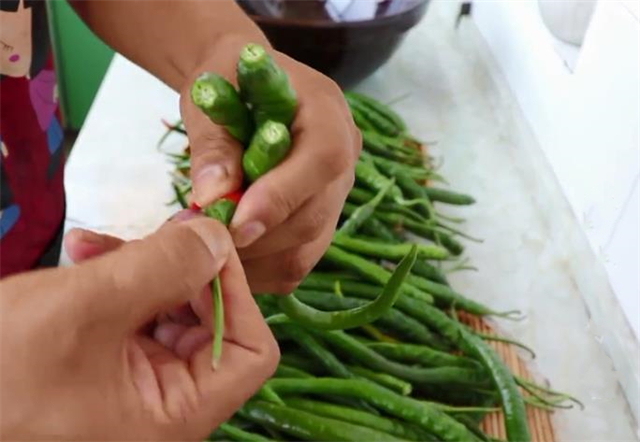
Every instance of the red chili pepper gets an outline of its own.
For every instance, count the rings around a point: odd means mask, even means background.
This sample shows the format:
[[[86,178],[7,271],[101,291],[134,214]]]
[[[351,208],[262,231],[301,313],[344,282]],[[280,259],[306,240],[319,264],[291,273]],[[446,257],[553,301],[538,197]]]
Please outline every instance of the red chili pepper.
[[[198,203],[192,202],[189,207],[190,210],[199,211],[201,211],[201,207],[197,204]]]
[[[232,201],[237,204],[239,203],[244,193],[242,190],[238,190],[231,192],[221,198],[226,199]]]

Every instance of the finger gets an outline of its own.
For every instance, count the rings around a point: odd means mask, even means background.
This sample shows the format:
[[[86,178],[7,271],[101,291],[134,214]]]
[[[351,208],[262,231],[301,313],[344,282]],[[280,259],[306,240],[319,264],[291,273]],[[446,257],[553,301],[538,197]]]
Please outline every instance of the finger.
[[[221,363],[214,372],[211,367],[211,344],[207,345],[194,353],[191,359],[191,371],[203,403],[200,408],[203,412],[202,417],[211,429],[229,418],[242,404],[248,400],[275,371],[279,358],[279,351],[276,341],[264,320],[250,292],[238,257],[233,252],[220,274],[225,307],[225,333]]]
[[[212,341],[212,336],[210,328],[206,328],[203,326],[198,326],[194,327],[191,327],[182,334],[175,343],[173,351],[180,359],[187,361],[191,358],[196,351],[206,346],[210,349]]]
[[[88,259],[116,249],[126,242],[122,239],[105,234],[102,234],[85,229],[73,228],[66,235],[64,241],[64,246],[67,253],[75,264]],[[203,215],[192,210],[181,210],[175,214],[167,221],[168,223],[183,222]]]
[[[259,348],[254,346],[254,342],[261,342],[261,336],[265,334],[269,335],[270,331],[263,319],[260,311],[252,295],[244,273],[243,267],[236,253],[232,251],[225,266],[219,274],[223,296],[223,301],[225,309],[225,332],[224,339],[250,349],[257,351]],[[213,307],[210,291],[207,287],[200,296],[191,303],[193,310],[199,318],[201,323],[206,329],[211,330],[212,326],[212,313]]]
[[[328,227],[335,229],[340,216],[342,207],[349,187],[343,183],[348,180],[342,179],[335,182],[323,193],[309,200],[296,212],[288,219],[251,245],[243,249],[239,249],[240,258],[244,261],[272,255],[279,252],[317,240]]]
[[[75,292],[81,291],[92,294],[75,299],[79,315],[93,321],[99,318],[107,318],[123,325],[124,331],[128,332],[135,329],[161,311],[167,311],[194,298],[220,270],[226,261],[232,248],[232,244],[226,228],[221,224],[208,218],[199,218],[177,224],[168,224],[154,234],[140,241],[125,244],[112,253],[93,259],[71,269],[76,272],[70,280],[76,285]]]
[[[184,334],[189,327],[183,324],[172,322],[163,322],[158,324],[153,331],[153,338],[167,349],[172,349],[182,334]]]
[[[166,418],[162,406],[162,393],[152,366],[141,346],[139,342],[142,338],[137,338],[128,342],[126,349],[127,360],[133,385],[137,391],[142,401],[144,409],[160,421]]]
[[[102,234],[79,228],[74,228],[67,233],[64,239],[64,246],[67,253],[74,263],[77,263],[116,249],[122,245],[125,241],[119,238],[104,234]]]
[[[184,209],[177,212],[168,219],[167,222],[168,223],[184,222],[197,217],[203,216],[201,212],[195,210],[189,209]]]
[[[183,422],[196,413],[199,396],[196,386],[187,365],[172,352],[150,339],[143,337],[138,337],[136,341],[145,354],[154,373],[162,398],[161,404],[166,416],[167,421],[174,421]]]
[[[187,326],[198,325],[200,322],[198,318],[192,309],[191,304],[183,304],[167,312],[164,312],[159,315],[157,319],[157,323],[163,323],[168,322],[175,323]]]
[[[292,130],[294,143],[289,154],[282,163],[259,179],[248,188],[239,204],[230,228],[237,247],[245,247],[256,241],[262,235],[284,221],[304,203],[314,195],[326,189],[328,185],[343,174],[352,174],[357,141],[346,117],[340,118],[343,114],[340,103],[331,97],[320,95],[311,104],[302,102]]]
[[[243,267],[237,254],[234,249],[228,261],[228,265],[223,268],[220,274],[225,310],[225,339],[236,344],[259,353],[263,350],[266,342],[270,342],[271,332],[268,326],[264,321],[262,314],[251,293]]]
[[[193,198],[198,205],[204,207],[224,195],[241,187],[242,181],[242,175],[241,160],[243,149],[239,142],[228,133],[225,128],[214,124],[192,103],[188,92],[183,92],[181,99],[181,110],[191,148],[191,174],[193,181]]]
[[[201,406],[203,426],[210,428],[215,428],[228,419],[248,400],[254,395],[257,391],[274,373],[279,359],[279,352],[274,338],[269,334],[271,341],[259,354],[255,352],[226,341],[223,345],[223,357],[220,365],[214,372],[211,367],[211,360],[210,349],[204,348],[196,352],[191,361],[191,372],[201,396]]]
[[[247,277],[250,282],[250,286],[253,293],[271,293],[286,294],[291,293],[308,274],[321,258],[330,243],[334,233],[334,228],[328,227],[315,242],[283,251],[275,255],[249,260],[243,263]]]

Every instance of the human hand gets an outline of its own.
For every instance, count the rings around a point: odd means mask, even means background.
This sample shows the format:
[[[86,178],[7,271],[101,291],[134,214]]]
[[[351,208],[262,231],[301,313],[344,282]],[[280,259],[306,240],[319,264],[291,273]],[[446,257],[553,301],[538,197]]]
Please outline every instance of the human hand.
[[[282,54],[272,51],[277,63],[287,71],[299,99],[299,109],[292,127],[293,146],[289,155],[279,166],[259,179],[247,189],[238,207],[230,227],[252,291],[257,292],[290,293],[319,260],[330,243],[343,205],[354,179],[354,166],[361,148],[361,136],[354,123],[341,91],[333,81],[316,71]],[[181,110],[190,141],[195,202],[203,206],[240,187],[242,182],[241,156],[244,149],[223,128],[213,124],[191,103],[189,90],[194,78],[206,70],[216,71],[235,83],[235,63],[245,41],[229,38],[215,48],[215,59],[206,60],[193,74],[184,86],[181,96]]]
[[[278,357],[277,345],[251,296],[238,258],[225,228],[214,221],[202,218],[167,225],[148,238],[125,244],[115,238],[97,235],[78,240],[76,231],[76,245],[68,249],[73,260],[88,260],[74,267],[43,270],[19,275],[3,280],[0,301],[0,322],[2,342],[0,349],[0,407],[2,411],[0,439],[126,440],[201,440],[245,402],[274,371]],[[217,371],[211,370],[210,301],[206,286],[218,272],[222,278],[226,314],[224,356]],[[161,312],[166,319],[189,303],[200,318],[196,324],[177,319],[160,321],[167,327],[155,326],[150,333],[148,323]]]

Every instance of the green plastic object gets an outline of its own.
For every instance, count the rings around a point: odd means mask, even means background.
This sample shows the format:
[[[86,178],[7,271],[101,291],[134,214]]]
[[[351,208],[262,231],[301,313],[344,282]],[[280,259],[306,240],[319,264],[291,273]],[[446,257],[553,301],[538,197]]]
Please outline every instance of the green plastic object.
[[[79,130],[83,123],[114,54],[113,50],[96,37],[75,13],[67,1],[47,1],[52,42],[55,56],[59,93],[64,120],[65,128],[73,130]]]

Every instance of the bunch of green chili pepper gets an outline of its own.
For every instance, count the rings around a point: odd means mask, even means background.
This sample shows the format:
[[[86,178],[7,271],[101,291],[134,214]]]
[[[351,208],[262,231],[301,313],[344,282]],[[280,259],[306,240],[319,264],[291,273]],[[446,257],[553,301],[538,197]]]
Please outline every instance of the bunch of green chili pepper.
[[[249,183],[254,182],[278,165],[288,155],[292,142],[288,127],[294,119],[297,109],[297,98],[286,74],[261,45],[248,44],[241,51],[237,67],[238,90],[226,79],[214,73],[206,72],[196,79],[191,88],[191,100],[214,123],[222,126],[235,138],[247,147],[242,159],[243,172]],[[343,312],[333,313],[321,312],[301,302],[292,294],[280,298],[279,307],[289,316],[306,325],[329,329],[341,329],[357,327],[377,319],[392,306],[400,293],[399,287],[409,272],[417,257],[417,246],[400,250],[407,257],[398,267],[377,299]],[[221,356],[224,330],[224,310],[220,280],[217,276],[212,283],[214,314],[213,325],[212,367],[216,367]],[[202,209],[204,214],[221,222],[226,225],[230,223],[242,194],[237,190]],[[399,188],[397,198],[402,197]]]
[[[500,336],[477,333],[457,320],[457,310],[480,316],[511,317],[518,312],[498,312],[451,288],[447,277],[450,272],[470,268],[464,255],[464,242],[476,239],[459,228],[460,219],[441,213],[441,205],[465,206],[476,202],[471,196],[430,184],[443,181],[417,139],[411,136],[402,118],[390,108],[365,95],[347,91],[346,95],[354,120],[363,133],[363,151],[356,173],[356,183],[351,191],[333,241],[320,263],[291,296],[261,296],[256,298],[281,347],[282,360],[273,379],[231,419],[212,433],[209,440],[264,441],[297,440],[322,441],[336,440],[357,441],[495,441],[481,430],[480,422],[490,412],[502,409],[508,441],[530,441],[525,405],[547,409],[568,408],[571,402],[581,405],[575,398],[514,376],[486,341],[497,340],[514,344],[536,355],[522,344]],[[294,93],[279,72],[273,80],[283,94],[283,107],[273,110],[273,91],[269,92],[268,80],[238,79],[240,103],[249,103],[237,113],[214,118],[259,152],[253,159],[242,160],[249,179],[259,179],[260,172],[248,163],[266,164],[264,173],[277,164],[288,149],[289,139],[276,150],[278,159],[261,162],[273,143],[262,131],[271,120],[286,127],[294,117]],[[190,190],[188,152],[174,156],[176,201],[183,205]],[[168,127],[174,132],[184,132],[180,123]],[[260,55],[260,49],[252,48],[249,58]],[[248,66],[238,70],[247,73]]]

